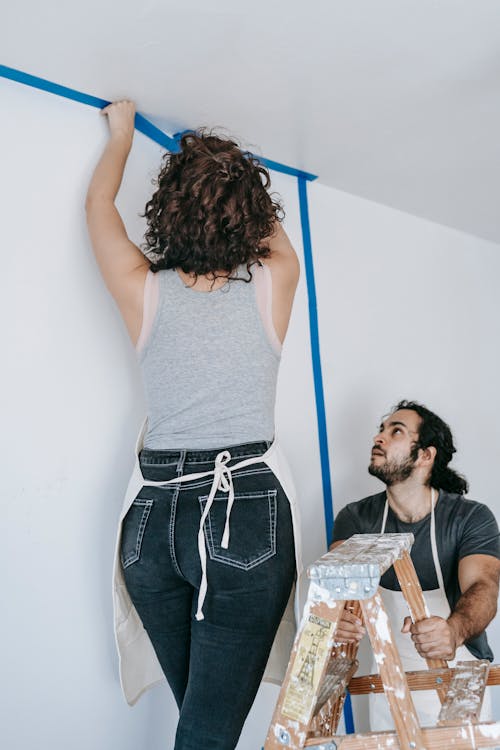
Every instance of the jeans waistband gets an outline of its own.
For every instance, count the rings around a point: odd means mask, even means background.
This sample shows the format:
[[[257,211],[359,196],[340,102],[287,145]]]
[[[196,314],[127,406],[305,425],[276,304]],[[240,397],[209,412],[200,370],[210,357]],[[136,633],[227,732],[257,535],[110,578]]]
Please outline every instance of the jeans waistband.
[[[149,449],[145,448],[140,451],[139,458],[140,464],[164,466],[196,464],[213,463],[220,452],[227,450],[231,455],[231,459],[237,459],[257,457],[265,453],[272,443],[269,441],[258,441],[242,444],[232,445],[214,449],[190,450]]]

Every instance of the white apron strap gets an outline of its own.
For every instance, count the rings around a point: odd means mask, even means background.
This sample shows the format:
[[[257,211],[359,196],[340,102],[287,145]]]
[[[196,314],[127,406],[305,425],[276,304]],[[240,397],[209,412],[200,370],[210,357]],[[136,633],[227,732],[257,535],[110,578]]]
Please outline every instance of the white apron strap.
[[[387,520],[388,512],[388,501],[386,496],[386,501],[385,503],[382,521],[382,525],[381,527],[380,534],[384,534]]]
[[[438,496],[433,488],[432,490],[432,494],[431,527],[431,544],[433,560],[439,587],[447,602],[447,599],[442,572],[437,549],[435,516],[435,506]]]

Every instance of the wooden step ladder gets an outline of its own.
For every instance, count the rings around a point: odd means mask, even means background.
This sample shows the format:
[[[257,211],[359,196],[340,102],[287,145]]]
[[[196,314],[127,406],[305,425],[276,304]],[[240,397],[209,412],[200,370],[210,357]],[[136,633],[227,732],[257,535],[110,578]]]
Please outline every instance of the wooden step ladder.
[[[500,722],[479,722],[485,684],[500,684],[500,667],[491,667],[487,660],[461,662],[453,669],[442,660],[427,660],[428,670],[405,673],[393,637],[390,623],[378,588],[381,576],[393,565],[412,620],[416,622],[429,616],[421,588],[410,556],[413,534],[354,535],[308,568],[310,586],[301,624],[294,643],[288,667],[265,743],[265,750],[300,750],[306,746],[323,750],[423,750],[427,748],[442,750],[500,746]],[[354,695],[385,691],[396,731],[343,735],[336,735],[347,689]],[[340,644],[335,641],[336,628],[346,606],[363,620],[380,673],[356,678],[358,644]],[[410,691],[434,688],[442,705],[436,727],[421,728]]]

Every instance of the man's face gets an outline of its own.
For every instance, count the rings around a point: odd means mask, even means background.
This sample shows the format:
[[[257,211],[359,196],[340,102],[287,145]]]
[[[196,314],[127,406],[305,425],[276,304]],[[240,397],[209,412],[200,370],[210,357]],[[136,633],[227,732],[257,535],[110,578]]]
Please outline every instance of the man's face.
[[[388,416],[381,424],[379,432],[374,438],[374,445],[371,452],[371,460],[368,469],[369,473],[378,478],[388,486],[404,481],[412,474],[418,455],[418,451],[415,444],[418,440],[418,434],[421,419],[417,413],[408,409],[401,409]]]

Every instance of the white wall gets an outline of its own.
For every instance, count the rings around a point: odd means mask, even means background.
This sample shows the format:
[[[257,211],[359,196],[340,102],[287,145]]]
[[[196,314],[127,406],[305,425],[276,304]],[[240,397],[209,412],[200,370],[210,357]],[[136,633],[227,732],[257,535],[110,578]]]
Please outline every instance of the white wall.
[[[34,746],[96,750],[169,747],[177,714],[167,688],[155,689],[130,710],[119,691],[111,621],[110,577],[116,521],[131,465],[133,441],[144,410],[134,355],[117,312],[102,283],[88,245],[83,212],[85,188],[105,138],[105,125],[95,110],[0,79],[4,111],[0,127],[4,253],[3,334],[6,345],[2,375],[4,458],[2,504],[5,530],[0,560],[4,572],[2,642],[6,645],[0,701],[3,745],[9,750],[26,750]],[[460,449],[458,465],[471,479],[471,496],[495,506],[492,471],[500,440],[493,410],[498,312],[494,286],[500,267],[498,247],[315,184],[309,188],[323,367],[336,509],[376,487],[365,469],[371,437],[382,413],[401,396],[420,398],[451,422]],[[278,432],[292,464],[301,501],[306,565],[325,549],[322,494],[308,328],[305,277],[303,273],[283,359],[277,410]],[[140,242],[142,222],[137,216],[147,198],[161,150],[137,134],[119,202],[132,238]],[[255,750],[262,744],[278,690],[263,685],[244,731],[238,750]],[[287,229],[300,252],[301,242],[296,180],[282,175],[272,175],[287,208]],[[500,640],[493,627],[493,645]]]

